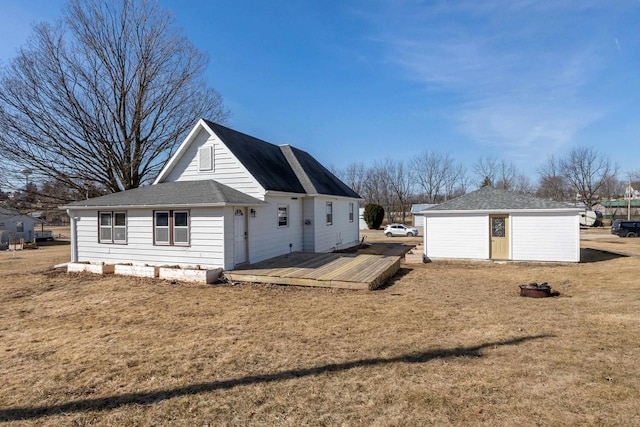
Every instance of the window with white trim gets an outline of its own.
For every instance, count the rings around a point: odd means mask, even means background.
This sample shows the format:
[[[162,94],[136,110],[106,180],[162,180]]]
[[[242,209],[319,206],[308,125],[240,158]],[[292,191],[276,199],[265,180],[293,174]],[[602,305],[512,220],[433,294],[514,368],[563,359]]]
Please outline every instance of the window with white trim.
[[[281,227],[286,227],[289,225],[288,222],[288,205],[278,205],[278,226]]]
[[[154,211],[154,245],[181,245],[185,246],[190,244],[190,224],[189,211]]]
[[[349,217],[349,222],[353,222],[354,220],[354,203],[349,203],[349,212],[348,219]]]
[[[333,221],[333,209],[332,202],[326,202],[326,225],[332,225]]]
[[[123,244],[127,243],[127,216],[126,212],[98,212],[99,232],[98,239],[99,243],[116,243]]]

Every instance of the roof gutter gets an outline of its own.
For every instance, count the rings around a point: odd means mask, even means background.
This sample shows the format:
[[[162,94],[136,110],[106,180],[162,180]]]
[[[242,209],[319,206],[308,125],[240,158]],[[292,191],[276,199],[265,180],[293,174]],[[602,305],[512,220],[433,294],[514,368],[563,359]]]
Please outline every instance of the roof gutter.
[[[265,196],[273,196],[296,197],[322,197],[338,199],[351,200],[364,200],[363,198],[359,198],[343,196],[327,194],[313,193],[315,194],[299,193],[293,193],[270,190],[265,191]]]

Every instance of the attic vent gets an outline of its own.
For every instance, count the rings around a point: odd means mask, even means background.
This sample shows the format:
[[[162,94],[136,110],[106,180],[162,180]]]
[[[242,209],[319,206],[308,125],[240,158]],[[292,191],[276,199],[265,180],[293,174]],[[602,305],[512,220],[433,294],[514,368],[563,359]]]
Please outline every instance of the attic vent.
[[[198,167],[199,171],[209,171],[213,170],[213,146],[205,146],[199,148],[198,153]]]

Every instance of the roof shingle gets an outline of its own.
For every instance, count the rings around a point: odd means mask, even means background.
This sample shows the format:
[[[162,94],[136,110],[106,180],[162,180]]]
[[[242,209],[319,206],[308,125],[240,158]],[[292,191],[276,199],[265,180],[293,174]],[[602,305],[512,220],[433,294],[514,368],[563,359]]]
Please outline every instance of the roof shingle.
[[[480,189],[426,209],[425,212],[434,211],[454,211],[477,210],[502,210],[506,211],[515,210],[527,210],[572,209],[573,207],[563,203],[524,195],[490,187],[484,187]]]
[[[140,207],[153,206],[169,207],[173,206],[242,205],[258,205],[266,203],[213,180],[202,180],[198,181],[183,181],[163,183],[110,194],[104,196],[73,202],[66,207],[112,207],[125,206]]]

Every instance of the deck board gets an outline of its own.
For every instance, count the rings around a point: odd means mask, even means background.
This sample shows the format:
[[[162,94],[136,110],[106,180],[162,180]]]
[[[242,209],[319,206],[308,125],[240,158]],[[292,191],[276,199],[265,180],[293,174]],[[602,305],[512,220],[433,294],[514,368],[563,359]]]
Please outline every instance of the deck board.
[[[400,268],[400,256],[372,255],[368,254],[312,253],[295,252],[263,261],[255,264],[245,265],[233,271],[223,272],[230,281],[266,283],[289,285],[327,287],[349,289],[375,289],[383,285],[385,281],[394,275]]]

